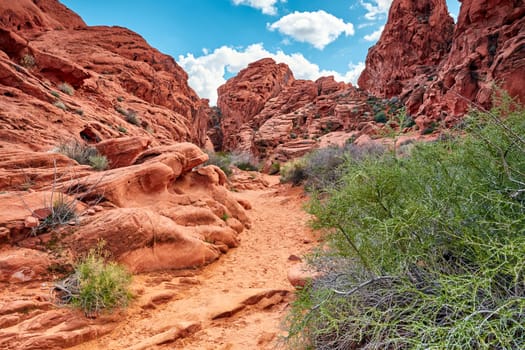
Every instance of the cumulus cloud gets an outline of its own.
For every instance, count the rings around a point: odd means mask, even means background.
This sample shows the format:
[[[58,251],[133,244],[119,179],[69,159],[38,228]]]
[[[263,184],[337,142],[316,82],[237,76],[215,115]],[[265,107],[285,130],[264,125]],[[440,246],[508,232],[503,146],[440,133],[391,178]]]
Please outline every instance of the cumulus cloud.
[[[384,29],[384,25],[377,30],[370,34],[364,36],[364,39],[367,41],[373,42],[377,41],[380,37]]]
[[[364,0],[360,0],[361,5],[368,11],[365,15],[365,19],[366,18],[370,20],[375,20],[383,17],[387,15],[391,4],[393,0],[371,0],[371,2],[365,2]]]
[[[184,56],[180,55],[177,61],[181,66],[189,75],[189,84],[198,94],[201,97],[210,99],[210,105],[215,105],[217,98],[217,88],[226,82],[225,76],[227,73],[232,74],[236,74],[250,63],[265,57],[270,57],[279,63],[286,63],[294,73],[295,78],[300,79],[304,79],[315,80],[320,77],[333,75],[337,81],[352,82],[354,85],[365,65],[362,61],[357,64],[350,63],[348,67],[348,71],[342,74],[332,70],[323,70],[316,64],[309,61],[300,53],[287,54],[282,51],[278,51],[274,53],[267,51],[262,44],[258,43],[249,46],[242,50],[237,50],[230,47],[223,46],[206,55],[196,57],[190,53]]]
[[[268,25],[268,29],[272,31],[277,30],[281,33],[289,36],[295,40],[301,42],[306,42],[321,50],[327,45],[336,40],[343,32],[346,36],[355,35],[354,27],[352,23],[346,23],[341,19],[334,16],[322,10],[314,12],[294,12],[281,18],[277,21]]]
[[[281,2],[286,2],[286,0],[233,0],[234,5],[244,5],[252,7],[261,10],[263,14],[272,15],[276,15],[277,13],[276,3],[280,1]]]

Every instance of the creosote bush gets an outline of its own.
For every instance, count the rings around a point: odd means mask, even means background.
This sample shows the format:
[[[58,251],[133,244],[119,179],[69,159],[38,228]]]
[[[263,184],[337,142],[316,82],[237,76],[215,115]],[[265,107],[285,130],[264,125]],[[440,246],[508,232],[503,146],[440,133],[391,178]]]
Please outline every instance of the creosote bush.
[[[299,293],[289,317],[289,343],[291,347],[323,349],[525,349],[525,200],[525,113],[523,109],[513,112],[502,102],[502,107],[489,113],[473,113],[466,123],[466,136],[424,144],[416,144],[408,156],[399,157],[393,152],[387,152],[380,156],[345,159],[340,186],[321,197],[314,198],[309,205],[309,212],[314,215],[313,226],[326,231],[330,249],[312,255],[311,264],[324,273]]]
[[[80,308],[85,312],[87,316],[96,316],[104,310],[110,311],[116,308],[126,307],[131,299],[132,296],[129,290],[131,279],[131,274],[122,266],[114,262],[108,261],[109,254],[103,250],[103,244],[99,244],[99,246],[90,250],[74,267],[75,273],[62,281],[55,284],[55,290],[57,290],[62,303],[71,303]]]

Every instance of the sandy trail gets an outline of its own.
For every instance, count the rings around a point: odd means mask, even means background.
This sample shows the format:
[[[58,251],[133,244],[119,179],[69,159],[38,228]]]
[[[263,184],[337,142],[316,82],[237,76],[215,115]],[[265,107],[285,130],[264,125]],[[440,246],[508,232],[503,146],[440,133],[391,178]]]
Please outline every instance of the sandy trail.
[[[74,347],[79,350],[96,349],[263,349],[273,349],[280,346],[280,337],[285,334],[281,326],[293,294],[293,288],[287,280],[287,271],[295,262],[288,259],[291,254],[301,256],[312,247],[314,240],[311,232],[307,227],[308,216],[302,209],[304,198],[300,189],[292,189],[278,184],[276,177],[271,177],[272,186],[264,190],[253,190],[236,193],[238,197],[249,201],[253,207],[248,213],[252,221],[252,228],[241,233],[241,243],[239,247],[231,250],[214,263],[199,270],[167,272],[141,275],[134,277],[133,288],[140,295],[123,316],[123,320],[113,332],[96,340]]]

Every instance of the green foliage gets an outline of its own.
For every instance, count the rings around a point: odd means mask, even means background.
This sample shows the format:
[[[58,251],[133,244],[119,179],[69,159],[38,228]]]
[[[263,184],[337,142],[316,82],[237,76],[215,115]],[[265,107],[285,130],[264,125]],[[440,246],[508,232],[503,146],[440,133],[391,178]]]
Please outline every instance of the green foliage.
[[[61,153],[72,159],[76,161],[80,164],[89,165],[96,170],[102,170],[106,169],[108,165],[108,161],[106,157],[99,154],[96,148],[92,147],[73,139],[74,140],[67,141],[60,144],[55,148],[56,152]]]
[[[67,107],[62,101],[56,101],[52,104],[56,107],[61,109],[65,111],[67,111],[68,108]]]
[[[125,116],[125,120],[129,123],[134,125],[139,126],[141,122],[137,115],[137,112],[136,112],[132,110],[128,110],[126,115]]]
[[[278,162],[273,162],[270,167],[270,168],[268,172],[269,175],[273,175],[281,173],[280,172],[280,163]]]
[[[230,153],[231,165],[235,166],[240,169],[246,171],[258,171],[259,167],[258,163],[251,154],[247,153],[238,152]]]
[[[388,120],[386,113],[384,111],[380,111],[376,113],[374,117],[374,121],[378,123],[386,123]]]
[[[103,155],[94,155],[96,156],[91,156],[88,158],[89,164],[92,168],[98,171],[101,171],[107,169],[109,164],[108,161],[107,157]]]
[[[65,82],[58,85],[59,90],[66,94],[70,96],[73,96],[74,94],[74,88],[69,84]]]
[[[286,163],[280,167],[280,183],[287,183],[291,182],[295,186],[300,185],[306,178],[305,168],[306,166],[306,162],[305,158],[300,158],[292,160]]]
[[[55,97],[56,98],[60,98],[60,94],[56,91],[51,91],[51,95]]]
[[[525,111],[511,112],[507,109],[493,113],[473,113],[467,124],[467,137],[416,145],[408,157],[399,158],[391,151],[380,156],[360,158],[346,157],[340,186],[322,198],[313,199],[308,210],[315,216],[314,227],[327,230],[331,251],[317,254],[311,263],[324,273],[301,292],[290,316],[290,344],[307,345],[317,349],[525,349],[525,153]]]
[[[95,249],[91,249],[87,255],[75,265],[75,276],[78,291],[73,294],[71,302],[82,309],[87,315],[96,315],[104,309],[111,310],[115,308],[128,306],[127,305],[131,298],[131,294],[129,290],[129,286],[131,282],[131,274],[123,267],[114,262],[106,262],[108,254],[103,252],[101,244]]]
[[[231,163],[231,157],[229,154],[222,152],[207,152],[209,159],[204,165],[214,165],[218,167],[228,176],[232,175],[232,170],[230,169]]]
[[[119,125],[117,128],[118,131],[122,133],[127,134],[127,129],[124,127]]]

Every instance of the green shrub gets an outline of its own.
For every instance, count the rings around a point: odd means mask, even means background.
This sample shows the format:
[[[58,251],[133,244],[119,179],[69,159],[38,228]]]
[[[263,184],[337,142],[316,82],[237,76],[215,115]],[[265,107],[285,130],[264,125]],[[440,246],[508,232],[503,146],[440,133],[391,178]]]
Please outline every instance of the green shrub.
[[[246,171],[258,171],[259,168],[258,163],[251,154],[243,152],[239,153],[240,152],[235,152],[230,154],[231,165],[235,166],[240,169]]]
[[[61,153],[72,159],[76,161],[80,164],[88,165],[92,166],[95,170],[103,170],[107,168],[108,162],[106,157],[99,154],[96,148],[85,144],[74,139],[69,141],[64,142],[58,145],[55,150],[56,152]]]
[[[67,107],[62,101],[56,101],[52,104],[56,107],[61,109],[65,111],[67,111],[68,108]]]
[[[126,307],[131,299],[131,294],[129,290],[129,286],[131,282],[131,274],[123,267],[114,262],[107,262],[108,254],[103,252],[101,244],[96,248],[90,250],[88,254],[75,265],[75,273],[71,276],[62,281],[55,284],[55,290],[59,291],[60,296],[62,303],[71,303],[79,307],[89,316],[95,316],[104,310],[110,311],[115,308]]]
[[[231,155],[227,154],[223,152],[205,152],[209,155],[209,160],[203,165],[214,165],[218,167],[228,176],[232,175],[232,171],[230,168],[232,162],[231,161]]]
[[[308,210],[315,216],[314,227],[326,230],[331,250],[317,253],[311,263],[324,273],[300,292],[289,319],[291,344],[322,349],[525,349],[525,186],[525,112],[506,112],[505,120],[495,113],[476,113],[468,123],[468,135],[464,138],[416,145],[408,157],[399,158],[391,151],[378,157],[346,158],[341,186],[325,197],[312,200]]]
[[[385,112],[381,110],[382,111],[377,112],[374,117],[374,121],[378,123],[385,123],[389,120],[388,119]]]
[[[268,172],[269,175],[275,175],[280,173],[280,163],[278,162],[273,162],[270,167],[269,171]]]
[[[51,91],[51,93],[50,91],[51,95],[55,97],[56,98],[60,98],[60,94],[56,91]]]
[[[126,115],[125,116],[125,120],[129,123],[138,126],[140,125],[140,120],[137,115],[137,112],[136,112],[132,110],[128,110]]]
[[[119,125],[117,128],[118,131],[122,133],[127,134],[127,129],[124,127]]]
[[[280,183],[286,183],[291,182],[295,186],[300,185],[306,178],[305,168],[306,166],[306,160],[303,158],[300,158],[293,160],[286,163],[280,167]]]
[[[58,85],[59,90],[66,94],[70,96],[73,96],[74,94],[74,88],[69,84],[64,82]]]
[[[109,164],[108,161],[107,157],[103,155],[94,155],[96,156],[91,156],[88,158],[89,164],[92,168],[98,171],[101,171],[107,169]]]

